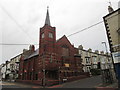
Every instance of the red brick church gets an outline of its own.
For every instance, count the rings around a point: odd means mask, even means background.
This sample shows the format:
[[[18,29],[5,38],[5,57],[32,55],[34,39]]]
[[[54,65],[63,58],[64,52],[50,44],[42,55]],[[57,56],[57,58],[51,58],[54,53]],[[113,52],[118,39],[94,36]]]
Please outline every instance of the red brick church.
[[[26,82],[43,85],[50,85],[55,84],[61,82],[74,80],[86,77],[85,73],[83,73],[82,69],[81,58],[79,54],[78,53],[78,49],[73,46],[70,42],[65,35],[58,40],[56,40],[56,28],[51,26],[50,21],[48,8],[47,11],[45,23],[45,24],[41,29],[40,27],[39,43],[39,47],[36,51],[34,45],[30,45],[29,50],[23,50],[22,58],[21,58],[20,62],[19,77],[19,81]]]

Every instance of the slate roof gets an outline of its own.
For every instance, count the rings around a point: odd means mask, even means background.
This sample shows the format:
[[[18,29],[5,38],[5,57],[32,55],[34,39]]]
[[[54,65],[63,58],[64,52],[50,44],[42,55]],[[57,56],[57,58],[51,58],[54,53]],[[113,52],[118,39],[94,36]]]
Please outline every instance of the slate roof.
[[[34,51],[36,52],[34,52],[30,55],[24,58],[27,59],[31,58],[38,55],[39,55],[39,48]]]
[[[48,8],[47,7],[47,11],[45,23],[46,24],[50,26],[50,20]]]

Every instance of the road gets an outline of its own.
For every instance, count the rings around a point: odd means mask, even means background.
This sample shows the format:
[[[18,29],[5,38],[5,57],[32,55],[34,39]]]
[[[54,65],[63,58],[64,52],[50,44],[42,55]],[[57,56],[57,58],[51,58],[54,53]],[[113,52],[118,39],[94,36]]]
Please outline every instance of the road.
[[[12,82],[2,82],[1,84],[0,82],[0,86],[2,86],[2,88],[42,88],[42,86],[34,85],[22,83]]]
[[[101,76],[95,76],[93,77],[87,78],[75,81],[71,82],[68,82],[58,85],[47,87],[45,88],[94,88],[101,84],[102,83],[101,78]],[[43,88],[41,86],[35,85],[24,84],[20,83],[15,83],[17,82],[13,83],[7,82],[2,82],[1,84],[3,89],[4,88]]]
[[[94,88],[100,85],[101,83],[102,85],[102,81],[101,76],[95,76],[93,77],[87,78],[75,81],[62,84],[63,85],[58,85],[58,87],[56,86],[57,87],[53,86],[53,88]],[[52,88],[52,87],[51,86],[51,88]]]

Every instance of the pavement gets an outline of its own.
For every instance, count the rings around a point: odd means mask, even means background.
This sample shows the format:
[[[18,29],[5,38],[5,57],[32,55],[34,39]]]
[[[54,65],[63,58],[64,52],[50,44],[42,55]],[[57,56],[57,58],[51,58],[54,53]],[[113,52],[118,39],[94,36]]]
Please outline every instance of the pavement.
[[[102,85],[102,84],[96,87],[97,90],[120,90],[120,88],[118,88],[118,83],[114,82],[116,83],[114,83],[107,85]]]
[[[94,88],[100,84],[102,83],[101,78],[101,76],[93,76],[95,77],[91,77],[78,80],[70,82],[62,83],[62,84],[49,87],[47,88]]]
[[[2,88],[42,88],[42,86],[30,84],[23,83],[15,82],[4,82],[0,83],[1,86],[2,84]]]

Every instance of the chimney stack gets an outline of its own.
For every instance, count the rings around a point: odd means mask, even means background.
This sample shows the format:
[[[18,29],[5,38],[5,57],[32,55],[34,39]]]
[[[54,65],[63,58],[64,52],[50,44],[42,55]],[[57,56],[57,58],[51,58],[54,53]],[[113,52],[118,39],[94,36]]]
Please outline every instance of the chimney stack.
[[[92,52],[92,49],[90,48],[87,50],[90,52]]]
[[[80,44],[78,48],[81,50],[83,50],[83,46],[81,45]]]
[[[35,51],[35,46],[34,45],[30,45],[29,48],[30,49],[28,50]]]
[[[108,10],[110,14],[111,13],[114,11],[112,7],[110,6],[108,6]]]
[[[104,51],[99,52],[103,55],[104,53]]]
[[[94,51],[96,52],[94,53],[99,54],[99,51],[97,50]]]

